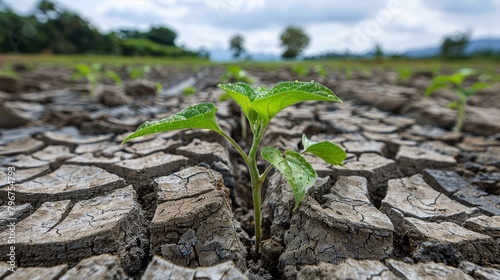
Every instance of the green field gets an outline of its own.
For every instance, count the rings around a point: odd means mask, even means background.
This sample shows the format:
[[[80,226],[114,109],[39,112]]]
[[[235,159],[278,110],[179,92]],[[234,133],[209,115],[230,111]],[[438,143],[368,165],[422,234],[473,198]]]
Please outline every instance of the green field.
[[[344,68],[358,69],[375,68],[397,68],[408,67],[417,70],[451,68],[455,69],[464,67],[485,70],[490,70],[498,68],[498,61],[482,59],[470,59],[464,60],[446,61],[435,59],[387,59],[380,61],[369,59],[341,59],[323,60],[291,61],[263,62],[212,62],[206,59],[196,58],[176,58],[113,56],[103,55],[45,55],[41,54],[33,55],[22,54],[10,55],[0,55],[0,65],[6,63],[30,63],[44,65],[58,65],[71,66],[78,63],[100,63],[113,66],[132,65],[143,65],[186,66],[198,66],[219,65],[238,64],[243,67],[255,67],[267,69],[274,69],[286,66],[295,66],[312,67],[319,65],[333,69]]]

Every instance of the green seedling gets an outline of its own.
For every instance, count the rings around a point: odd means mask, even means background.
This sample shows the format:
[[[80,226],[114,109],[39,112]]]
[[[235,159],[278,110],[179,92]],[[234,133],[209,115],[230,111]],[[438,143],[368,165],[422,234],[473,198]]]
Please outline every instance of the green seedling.
[[[425,92],[425,97],[429,96],[439,89],[453,87],[458,98],[458,101],[450,103],[449,107],[456,110],[458,114],[456,122],[453,128],[453,132],[461,132],[466,116],[466,105],[469,98],[482,89],[491,86],[487,81],[489,77],[482,75],[479,76],[479,81],[469,86],[464,86],[464,80],[468,77],[477,73],[478,72],[472,69],[464,68],[466,69],[461,69],[450,75],[441,75],[434,78]]]
[[[345,79],[348,80],[352,79],[353,73],[353,69],[349,67],[344,69]]]
[[[98,85],[101,80],[105,77],[112,79],[118,86],[122,86],[123,82],[120,76],[116,72],[109,70],[103,72],[101,64],[95,63],[90,66],[86,64],[79,64],[75,66],[75,71],[71,77],[71,80],[76,80],[84,78],[87,80],[90,85],[90,90],[89,92],[90,96],[93,96]]]
[[[193,95],[196,92],[196,88],[193,86],[186,86],[182,91],[182,95],[187,96]]]
[[[397,83],[402,83],[408,81],[412,75],[413,73],[412,69],[410,68],[399,68],[398,70],[397,68],[398,77],[397,81],[399,82]]]
[[[4,69],[0,69],[0,76],[6,77],[10,77],[15,79],[19,79],[19,74],[17,74],[14,70],[6,68]]]
[[[304,149],[301,153],[287,149],[284,153],[275,148],[267,146],[260,149],[260,155],[271,164],[261,173],[257,166],[257,155],[265,130],[272,119],[282,110],[299,102],[308,101],[342,102],[330,89],[316,82],[295,82],[281,82],[269,91],[258,90],[245,83],[219,84],[220,88],[224,90],[240,107],[249,123],[253,136],[252,144],[248,153],[219,126],[216,117],[217,108],[214,103],[205,102],[190,106],[182,111],[162,120],[145,122],[136,131],[125,138],[122,144],[137,137],[174,130],[197,129],[209,129],[221,135],[231,143],[247,165],[250,174],[255,220],[254,226],[256,239],[255,248],[255,255],[259,257],[262,232],[261,227],[261,188],[270,170],[274,167],[286,178],[293,191],[295,202],[293,211],[295,211],[304,197],[309,187],[313,186],[317,178],[317,173],[303,155],[305,153],[316,155],[332,165],[341,165],[347,154],[338,146],[328,141],[317,142],[310,140],[304,135],[302,141]]]
[[[151,71],[151,67],[146,65],[147,66],[130,68],[128,70],[130,78],[130,79],[135,80],[145,78],[147,74]]]
[[[300,77],[304,77],[305,76],[309,73],[309,69],[306,67],[302,65],[296,65],[291,68],[291,71],[296,74]]]
[[[221,82],[227,83],[228,82],[243,82],[245,83],[252,84],[253,82],[252,78],[247,75],[246,71],[245,71],[240,67],[236,65],[228,65],[225,70],[223,74],[220,78]]]
[[[159,82],[157,82],[155,83],[156,93],[159,94],[163,91],[163,87],[161,83]]]
[[[326,77],[328,73],[326,68],[322,65],[317,65],[313,67],[315,68],[314,69],[317,74],[321,77]]]
[[[361,71],[364,77],[367,78],[371,78],[372,76],[372,70],[369,68],[364,68],[362,69],[361,70]]]

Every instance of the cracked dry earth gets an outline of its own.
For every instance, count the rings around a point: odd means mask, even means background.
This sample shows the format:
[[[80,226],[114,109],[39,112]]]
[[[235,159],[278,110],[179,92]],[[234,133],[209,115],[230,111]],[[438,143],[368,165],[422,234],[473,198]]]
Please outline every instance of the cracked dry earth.
[[[252,260],[253,233],[251,197],[248,175],[238,155],[223,138],[206,130],[177,131],[135,139],[120,147],[121,140],[148,118],[159,119],[197,102],[210,100],[217,103],[220,125],[245,146],[245,139],[240,139],[239,113],[230,101],[217,101],[222,91],[208,86],[192,97],[162,97],[139,99],[123,106],[107,107],[73,90],[49,90],[36,93],[1,94],[2,103],[31,104],[39,109],[27,124],[0,130],[1,173],[0,187],[0,279],[500,279],[500,125],[475,116],[467,121],[464,134],[449,133],[445,117],[434,115],[434,108],[419,105],[414,87],[395,85],[387,81],[345,81],[335,76],[323,81],[347,101],[343,104],[304,103],[284,111],[271,123],[263,143],[298,150],[303,131],[314,140],[328,139],[342,146],[348,153],[346,168],[328,165],[310,157],[320,178],[308,193],[297,212],[292,213],[293,195],[284,178],[271,172],[264,189],[262,261]],[[15,220],[16,273],[9,270],[10,237],[12,233],[9,223]],[[15,206],[8,207],[8,167],[15,168]],[[266,82],[261,72],[253,71],[254,75]]]

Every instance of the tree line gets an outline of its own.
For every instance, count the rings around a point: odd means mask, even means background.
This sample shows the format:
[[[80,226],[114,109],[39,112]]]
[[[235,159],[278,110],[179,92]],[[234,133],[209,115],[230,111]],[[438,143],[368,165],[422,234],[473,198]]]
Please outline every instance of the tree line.
[[[104,34],[100,32],[87,21],[75,13],[54,2],[46,0],[41,0],[36,4],[32,13],[24,16],[18,14],[0,0],[0,53],[43,53],[66,54],[98,54],[185,57],[207,56],[205,51],[192,51],[175,45],[176,33],[167,27],[154,27],[145,32],[134,30],[120,30]]]

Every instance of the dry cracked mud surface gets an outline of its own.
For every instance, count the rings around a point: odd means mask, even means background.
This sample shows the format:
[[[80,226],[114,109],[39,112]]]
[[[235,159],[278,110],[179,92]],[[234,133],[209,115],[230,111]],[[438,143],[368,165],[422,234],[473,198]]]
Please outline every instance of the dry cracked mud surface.
[[[0,91],[0,105],[6,114],[0,124],[0,279],[361,279],[500,279],[500,117],[500,105],[475,99],[462,133],[451,133],[455,112],[444,108],[447,100],[426,100],[421,98],[421,79],[400,84],[390,78],[392,73],[381,71],[370,79],[350,80],[334,70],[326,77],[305,77],[325,83],[344,100],[344,104],[302,103],[282,112],[270,123],[263,145],[299,150],[302,132],[314,140],[329,140],[343,147],[348,154],[344,167],[332,166],[309,157],[320,178],[309,190],[297,211],[293,212],[293,195],[285,179],[272,171],[263,188],[263,238],[261,260],[253,259],[253,212],[248,172],[236,151],[219,135],[204,130],[170,132],[135,139],[121,147],[120,142],[146,119],[160,119],[197,102],[210,101],[217,103],[220,126],[246,148],[250,139],[242,139],[238,108],[232,102],[218,100],[223,92],[215,87],[222,69],[208,66],[196,74],[166,69],[150,75],[164,76],[170,86],[192,76],[199,91],[191,97],[151,94],[151,83],[147,81],[128,82],[126,89],[113,95],[90,98],[79,84],[55,82],[42,91],[26,92],[20,84],[14,93]],[[273,72],[255,68],[249,70],[259,84],[268,87],[279,81],[297,79],[289,69]],[[15,254],[16,272],[10,270],[12,250]],[[258,161],[259,168],[265,168],[265,161]]]

